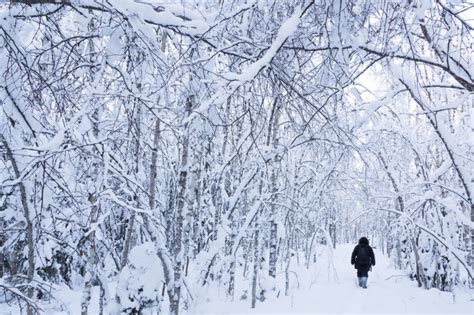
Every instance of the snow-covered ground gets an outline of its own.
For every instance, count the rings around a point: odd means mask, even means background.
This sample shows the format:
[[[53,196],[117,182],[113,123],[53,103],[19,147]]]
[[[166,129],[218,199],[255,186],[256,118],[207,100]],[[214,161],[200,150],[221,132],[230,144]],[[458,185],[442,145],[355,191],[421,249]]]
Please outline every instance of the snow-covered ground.
[[[266,293],[266,300],[262,302],[258,301],[255,309],[250,309],[250,293],[246,299],[240,299],[244,291],[250,292],[249,282],[236,281],[236,299],[231,302],[225,292],[225,286],[219,287],[214,284],[204,287],[199,286],[192,288],[193,301],[187,310],[183,310],[182,314],[283,314],[305,313],[322,314],[358,314],[362,313],[387,314],[474,314],[474,290],[457,288],[454,293],[442,292],[436,289],[426,290],[418,288],[415,281],[410,281],[402,271],[393,269],[388,258],[375,249],[377,264],[369,275],[368,289],[357,288],[355,270],[350,263],[350,255],[354,245],[340,245],[331,253],[333,264],[328,264],[329,258],[328,251],[324,249],[318,253],[318,262],[305,269],[302,257],[300,267],[296,263],[296,257],[292,260],[291,275],[291,294],[284,297],[284,274],[278,274],[277,290]],[[64,288],[54,293],[57,299],[54,305],[49,304],[42,307],[44,314],[80,314],[81,291],[74,291]],[[94,287],[92,297],[90,314],[98,314],[98,290]],[[0,304],[0,315],[17,314],[19,309]],[[113,296],[115,290],[112,286],[109,293]]]
[[[233,302],[226,302],[224,298],[220,301],[211,297],[216,295],[211,291],[203,291],[198,298],[194,298],[197,302],[188,310],[188,314],[222,314],[247,313],[251,314],[268,313],[322,313],[341,314],[362,313],[385,314],[424,314],[428,313],[447,314],[474,314],[474,291],[467,289],[457,289],[455,295],[435,289],[425,290],[418,288],[415,281],[410,281],[401,271],[393,269],[388,258],[375,249],[377,264],[369,275],[368,289],[357,288],[355,270],[350,263],[350,255],[354,245],[340,245],[333,252],[334,267],[328,277],[327,255],[323,254],[320,258],[319,268],[290,268],[298,273],[299,288],[294,288],[290,296],[285,297],[282,291],[277,299],[277,292],[270,293],[264,302],[258,302],[255,309],[250,309],[250,300],[237,300]]]

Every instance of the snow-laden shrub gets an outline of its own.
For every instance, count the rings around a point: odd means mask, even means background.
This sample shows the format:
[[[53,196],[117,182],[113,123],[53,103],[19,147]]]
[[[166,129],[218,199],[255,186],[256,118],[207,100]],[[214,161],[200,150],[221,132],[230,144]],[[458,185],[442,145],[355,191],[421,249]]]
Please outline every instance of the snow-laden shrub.
[[[117,295],[120,300],[121,313],[132,314],[139,313],[145,308],[159,305],[161,289],[163,285],[164,277],[162,264],[156,253],[156,249],[153,243],[147,242],[132,249],[129,256],[129,264],[123,268],[120,274],[117,289]]]
[[[443,246],[441,246],[428,236],[419,237],[423,243],[422,244],[420,254],[420,258],[424,267],[424,272],[426,279],[426,287],[428,288],[435,287],[443,291],[452,291],[455,285],[459,284],[461,277],[459,267],[459,265],[452,254]]]

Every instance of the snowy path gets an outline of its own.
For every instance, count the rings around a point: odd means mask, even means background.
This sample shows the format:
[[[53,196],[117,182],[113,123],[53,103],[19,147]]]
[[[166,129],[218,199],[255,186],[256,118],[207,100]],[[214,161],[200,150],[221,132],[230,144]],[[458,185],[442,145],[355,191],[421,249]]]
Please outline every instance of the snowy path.
[[[355,270],[349,263],[353,245],[341,245],[334,252],[334,265],[337,277],[332,276],[328,280],[328,269],[326,261],[321,261],[319,265],[324,266],[324,270],[319,270],[315,267],[309,270],[298,269],[300,287],[293,290],[292,296],[284,297],[282,292],[278,299],[274,296],[269,296],[265,302],[257,304],[256,309],[250,310],[250,300],[226,302],[223,296],[221,302],[217,301],[199,302],[189,310],[190,314],[229,313],[248,313],[252,314],[265,313],[329,313],[334,314],[367,313],[378,314],[382,313],[413,314],[430,313],[445,314],[474,314],[474,302],[470,301],[474,296],[474,292],[468,290],[456,292],[455,302],[452,293],[448,293],[437,290],[423,290],[418,288],[415,282],[410,280],[403,276],[401,271],[393,270],[387,257],[383,256],[375,249],[377,264],[369,276],[369,288],[365,290],[357,287],[356,282]],[[215,294],[211,292],[202,292],[197,300],[204,301]],[[301,274],[306,276],[301,278]]]

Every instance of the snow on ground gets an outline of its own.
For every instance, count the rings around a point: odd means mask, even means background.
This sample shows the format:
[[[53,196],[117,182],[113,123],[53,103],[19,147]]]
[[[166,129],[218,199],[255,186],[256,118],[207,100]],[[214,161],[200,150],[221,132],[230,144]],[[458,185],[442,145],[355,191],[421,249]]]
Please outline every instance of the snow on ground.
[[[250,299],[243,300],[237,299],[233,302],[225,301],[224,297],[217,299],[204,296],[213,292],[202,292],[200,298],[194,300],[205,301],[196,303],[186,313],[191,314],[235,314],[308,313],[349,314],[354,313],[395,314],[474,314],[474,290],[464,289],[457,289],[456,294],[440,291],[436,289],[426,290],[418,288],[416,282],[410,280],[401,271],[393,269],[388,258],[382,255],[379,251],[375,250],[377,264],[369,275],[368,289],[358,288],[356,282],[356,271],[350,263],[350,255],[354,245],[340,245],[334,251],[334,267],[336,274],[331,273],[328,280],[328,265],[325,253],[319,259],[319,263],[307,269],[296,267],[292,268],[299,276],[299,288],[295,288],[290,296],[284,297],[284,291],[280,292],[279,298],[276,297],[277,292],[272,292],[265,302],[258,302],[255,309],[250,309]],[[285,278],[283,273],[279,278]]]
[[[250,309],[250,286],[248,282],[239,281],[237,276],[235,300],[231,302],[226,294],[226,287],[214,283],[207,287],[194,286],[192,290],[193,302],[187,310],[183,310],[181,314],[293,314],[297,313],[328,314],[358,314],[362,313],[387,314],[474,314],[474,290],[458,288],[455,293],[442,292],[436,289],[422,290],[401,271],[393,269],[388,258],[375,249],[377,264],[369,275],[368,290],[358,288],[356,282],[356,271],[350,263],[350,255],[354,245],[339,245],[333,252],[333,267],[328,269],[328,252],[323,250],[318,253],[318,262],[308,269],[304,268],[304,259],[300,256],[300,266],[296,262],[296,257],[292,260],[291,275],[291,296],[284,296],[284,273],[277,274],[277,290],[267,292],[265,302],[258,301],[255,309]],[[43,305],[44,314],[80,314],[81,291],[73,291],[65,287],[53,293],[57,299],[54,305]],[[94,286],[89,314],[98,314],[98,288]],[[18,309],[0,303],[0,315],[9,314],[18,314]],[[109,287],[111,296],[115,295],[115,287]],[[240,299],[245,290],[248,296],[245,300]]]

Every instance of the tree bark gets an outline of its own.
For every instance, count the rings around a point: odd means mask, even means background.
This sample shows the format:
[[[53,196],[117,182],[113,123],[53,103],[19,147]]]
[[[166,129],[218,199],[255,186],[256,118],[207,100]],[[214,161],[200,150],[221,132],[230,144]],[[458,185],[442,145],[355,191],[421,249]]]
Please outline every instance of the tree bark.
[[[1,212],[5,210],[6,208],[5,206],[0,204],[0,279],[2,279],[4,275],[4,252],[5,232],[5,227],[4,218]],[[0,200],[2,199],[3,195],[1,191],[0,192]]]
[[[127,232],[125,238],[124,246],[123,248],[121,262],[120,266],[122,270],[126,265],[128,261],[129,254],[131,246],[131,241],[134,227],[135,217],[135,212],[132,212],[128,223]]]
[[[171,306],[171,314],[175,315],[179,315],[179,309],[181,289],[182,279],[182,265],[184,257],[182,245],[184,230],[184,222],[185,216],[184,211],[186,199],[187,187],[188,165],[188,156],[189,136],[188,123],[184,123],[184,129],[185,133],[183,137],[183,146],[181,158],[181,164],[178,182],[178,191],[176,207],[176,230],[174,242],[174,254],[175,258],[174,275],[174,281],[173,300]],[[193,101],[193,97],[189,96],[186,101],[186,117],[189,117],[191,112]]]
[[[279,106],[280,100],[277,98],[274,103],[272,113],[270,120],[270,129],[269,136],[271,133],[271,139],[274,157],[271,166],[270,190],[271,192],[270,217],[270,234],[269,241],[270,245],[269,252],[269,276],[276,278],[277,252],[277,233],[276,212],[277,190],[277,166],[279,162],[279,156],[276,152],[279,142],[278,133],[279,115],[280,117]],[[269,140],[267,144],[269,146]]]
[[[155,209],[155,197],[157,170],[158,148],[158,144],[160,137],[160,121],[157,117],[155,124],[153,143],[151,159],[150,170],[150,174],[149,195],[150,193],[149,202],[149,207],[152,212],[152,214]]]
[[[470,259],[470,266],[473,271],[474,269],[474,228],[471,228],[471,240]],[[471,222],[474,222],[474,204],[471,204]],[[474,278],[471,278],[470,288],[474,288]]]
[[[256,304],[257,291],[258,279],[258,271],[260,268],[259,242],[259,232],[258,217],[256,217],[255,220],[254,241],[254,245],[253,260],[254,262],[252,278],[251,297],[251,309],[255,308]]]
[[[24,216],[26,223],[27,252],[28,265],[27,276],[27,283],[28,287],[27,292],[27,297],[31,300],[33,300],[34,292],[34,288],[32,283],[34,275],[35,265],[34,247],[33,238],[33,226],[30,215],[30,210],[28,204],[28,199],[25,187],[21,178],[21,174],[15,159],[9,145],[3,135],[4,134],[0,134],[0,139],[2,143],[5,148],[6,156],[11,162],[15,177],[19,181],[18,184],[19,188],[22,207]],[[32,306],[28,302],[27,307],[27,314],[32,315],[34,310]]]
[[[89,241],[89,251],[87,255],[86,268],[86,282],[84,287],[81,305],[81,315],[88,315],[88,308],[90,304],[91,296],[91,291],[93,282],[95,281],[97,276],[96,271],[96,264],[95,237],[95,232],[93,231],[88,235]],[[88,198],[91,205],[90,224],[91,228],[97,222],[98,214],[97,197],[95,193],[90,193]]]
[[[285,296],[289,296],[290,286],[290,281],[289,272],[291,260],[291,252],[290,241],[290,237],[288,237],[286,241],[287,245],[286,243],[287,248],[286,249],[287,253],[286,258],[285,277]]]

